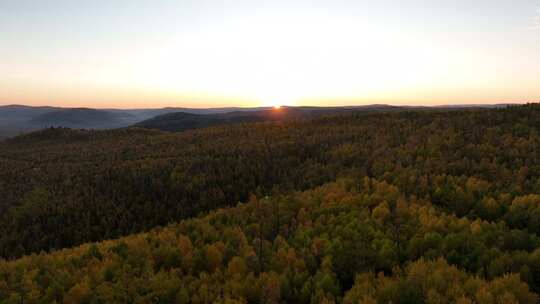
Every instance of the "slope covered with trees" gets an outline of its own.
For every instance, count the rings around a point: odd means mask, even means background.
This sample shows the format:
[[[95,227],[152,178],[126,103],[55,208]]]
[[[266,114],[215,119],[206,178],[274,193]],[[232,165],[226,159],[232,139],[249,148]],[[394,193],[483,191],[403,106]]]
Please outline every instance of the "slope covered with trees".
[[[368,106],[346,107],[291,107],[285,106],[278,109],[269,108],[265,109],[249,111],[235,111],[223,113],[196,114],[196,113],[181,112],[169,113],[157,116],[137,123],[133,126],[139,127],[167,131],[182,131],[207,127],[233,124],[275,121],[289,121],[295,119],[309,119],[326,115],[332,115],[352,113],[363,114],[378,112],[385,112],[402,111],[410,108],[384,105],[370,105]]]
[[[174,134],[134,128],[104,131],[90,131],[53,128],[15,138],[0,144],[0,256],[12,258],[33,252],[69,247],[89,241],[97,241],[143,231],[220,207],[247,200],[250,193],[260,196],[280,194],[296,190],[304,190],[344,177],[359,179],[368,176],[394,185],[405,195],[427,200],[445,212],[473,220],[478,219],[499,223],[517,231],[511,239],[519,249],[527,243],[527,250],[533,249],[527,237],[540,233],[540,210],[537,196],[540,192],[540,105],[527,105],[502,109],[443,112],[409,112],[384,114],[329,116],[307,121],[244,124],[203,129]]]
[[[261,198],[253,196],[244,204],[141,234],[60,251],[49,254],[35,254],[10,262],[0,262],[0,303],[150,303],[430,303],[537,303],[540,284],[540,238],[524,229],[512,229],[502,222],[463,218],[447,213],[426,199],[404,193],[396,185],[366,177],[362,179],[341,179],[309,191]]]

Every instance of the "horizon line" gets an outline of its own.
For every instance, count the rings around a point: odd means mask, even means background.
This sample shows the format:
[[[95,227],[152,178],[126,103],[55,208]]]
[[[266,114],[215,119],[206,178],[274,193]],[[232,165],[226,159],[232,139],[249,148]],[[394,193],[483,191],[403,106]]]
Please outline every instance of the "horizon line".
[[[293,105],[285,104],[280,105],[280,107],[305,107],[328,108],[336,108],[380,106],[401,107],[423,107],[427,108],[436,107],[454,107],[459,106],[464,107],[508,105],[522,105],[532,103],[540,103],[540,99],[539,101],[521,101],[485,103],[450,103],[432,104],[428,105],[424,104],[405,104],[383,103],[365,103],[341,105],[324,105],[302,104]],[[18,107],[43,108],[76,109],[116,110],[142,110],[165,109],[198,109],[202,110],[207,109],[228,109],[230,108],[237,109],[272,108],[276,106],[270,105],[244,106],[233,105],[229,106],[203,107],[169,106],[157,107],[100,107],[78,106],[67,106],[43,105],[33,105],[14,103],[9,104],[0,104],[0,107]]]

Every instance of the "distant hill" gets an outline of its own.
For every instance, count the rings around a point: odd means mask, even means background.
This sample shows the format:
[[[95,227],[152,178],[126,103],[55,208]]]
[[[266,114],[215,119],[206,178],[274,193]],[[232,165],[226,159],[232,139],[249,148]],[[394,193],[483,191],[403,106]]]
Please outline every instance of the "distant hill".
[[[347,107],[282,107],[278,112],[270,107],[259,107],[245,108],[241,107],[197,108],[170,107],[153,109],[102,109],[80,108],[66,108],[46,106],[39,107],[19,105],[0,106],[0,140],[6,138],[51,126],[90,129],[103,129],[127,127],[134,125],[147,128],[171,131],[180,131],[218,125],[250,122],[279,121],[294,119],[302,119],[324,115],[330,115],[351,112],[366,113],[424,109],[433,110],[456,110],[464,108],[479,108],[502,107],[506,105],[452,105],[433,107],[416,107],[380,105],[353,106]]]
[[[280,120],[288,118],[296,114],[294,110],[286,109],[279,111],[267,110],[251,112],[236,112],[213,114],[195,114],[183,112],[179,112],[163,114],[147,120],[135,124],[135,126],[139,127],[169,131],[181,131],[186,130],[226,124],[239,123],[256,122],[272,120]]]
[[[28,124],[28,121],[37,116],[62,109],[61,108],[44,106],[45,107],[35,107],[19,105],[8,105],[6,106],[0,106],[0,138],[9,137],[37,129],[36,128]]]
[[[214,114],[232,112],[242,112],[257,111],[268,109],[267,107],[244,108],[234,107],[212,108],[190,108],[172,107],[153,109],[102,109],[80,108],[67,108],[43,106],[38,107],[19,105],[8,105],[4,106],[0,106],[0,139],[9,137],[51,126],[92,129],[102,129],[126,127],[159,115],[176,112],[182,112],[196,114]]]
[[[58,126],[74,128],[91,128],[100,129],[121,127],[138,120],[135,115],[125,112],[114,112],[103,110],[99,110],[87,108],[75,108],[71,109],[64,109],[45,113],[37,116],[29,120],[29,124],[40,128],[52,126]]]
[[[30,119],[36,116],[55,111],[62,109],[63,108],[56,107],[44,106],[36,107],[20,105],[8,105],[6,106],[0,106],[0,121],[22,121]]]
[[[261,110],[249,111],[237,111],[226,113],[204,114],[196,114],[184,112],[179,112],[163,114],[135,124],[136,127],[140,127],[152,129],[157,129],[165,131],[181,131],[220,125],[242,123],[273,121],[284,121],[294,119],[300,119],[311,118],[320,116],[356,112],[362,112],[366,113],[402,110],[406,108],[386,105],[369,105],[371,106],[347,107],[283,107],[278,109],[270,108]]]
[[[134,115],[138,117],[141,121],[160,115],[170,113],[178,112],[182,112],[194,114],[214,114],[234,112],[246,112],[259,111],[263,110],[270,109],[270,107],[252,107],[248,108],[240,107],[231,107],[209,108],[195,108],[173,107],[164,107],[166,108],[150,109],[104,109],[112,112],[126,112]]]

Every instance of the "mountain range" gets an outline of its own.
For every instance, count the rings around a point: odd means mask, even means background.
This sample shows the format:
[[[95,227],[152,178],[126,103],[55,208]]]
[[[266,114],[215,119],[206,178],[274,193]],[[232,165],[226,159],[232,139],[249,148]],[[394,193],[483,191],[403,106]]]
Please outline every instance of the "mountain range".
[[[0,106],[0,139],[48,127],[64,127],[80,129],[108,129],[134,126],[167,131],[178,131],[227,124],[272,121],[279,121],[310,118],[326,115],[342,114],[352,112],[361,112],[366,113],[396,111],[419,109],[451,109],[493,107],[506,106],[502,105],[452,105],[436,107],[417,107],[382,105],[374,105],[339,107],[284,107],[277,109],[270,107],[257,107],[247,108],[235,107],[213,108],[190,108],[172,107],[152,109],[103,109],[81,108],[66,108],[46,106],[37,107],[20,105],[12,105]]]
[[[45,106],[5,105],[7,106],[0,106],[0,137],[8,137],[48,127],[62,127],[92,129],[103,129],[127,127],[139,122],[164,114],[178,112],[193,114],[216,114],[220,113],[261,110],[266,108],[241,108],[233,107],[200,109],[171,107],[155,109],[103,109],[81,108],[68,108]]]

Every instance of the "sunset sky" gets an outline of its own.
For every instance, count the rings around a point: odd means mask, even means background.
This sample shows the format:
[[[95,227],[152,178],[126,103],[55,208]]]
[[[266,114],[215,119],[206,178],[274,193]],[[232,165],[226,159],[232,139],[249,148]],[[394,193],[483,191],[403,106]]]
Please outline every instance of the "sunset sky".
[[[160,1],[112,0],[77,1],[33,0],[0,0],[0,104],[12,104],[132,108],[173,106],[186,107],[250,106],[285,104],[294,105],[353,105],[379,103],[419,105],[540,101],[540,0],[474,0],[438,1],[431,0],[321,1],[275,0],[271,1],[239,0],[217,1],[193,0]]]

